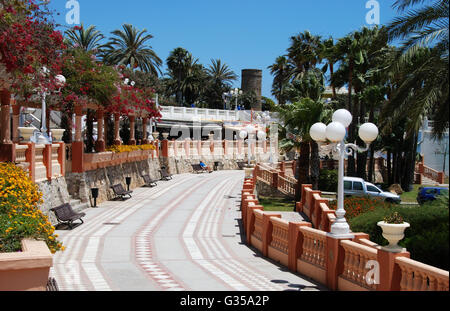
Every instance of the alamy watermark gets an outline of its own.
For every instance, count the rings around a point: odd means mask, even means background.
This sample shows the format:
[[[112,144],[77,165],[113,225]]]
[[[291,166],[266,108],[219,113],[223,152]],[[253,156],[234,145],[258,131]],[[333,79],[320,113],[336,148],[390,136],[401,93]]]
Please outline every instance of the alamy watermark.
[[[66,23],[70,25],[79,25],[80,23],[80,5],[78,1],[76,0],[68,0],[66,3],[66,9],[68,10],[66,14]]]
[[[365,268],[369,270],[365,277],[365,280],[368,285],[375,285],[380,284],[380,266],[378,262],[378,261],[373,260],[369,260],[366,264]]]
[[[380,5],[378,1],[374,0],[370,0],[366,2],[366,9],[370,10],[366,13],[366,23],[369,25],[379,25],[380,23]]]

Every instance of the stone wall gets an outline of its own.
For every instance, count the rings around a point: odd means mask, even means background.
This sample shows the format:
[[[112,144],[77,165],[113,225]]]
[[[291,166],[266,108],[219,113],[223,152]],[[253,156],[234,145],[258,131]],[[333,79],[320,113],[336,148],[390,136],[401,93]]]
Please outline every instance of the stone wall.
[[[160,175],[159,170],[160,164],[158,159],[150,159],[146,161],[127,163],[115,166],[89,171],[82,173],[71,173],[66,176],[68,191],[73,197],[82,201],[91,203],[92,198],[91,193],[91,188],[99,188],[99,196],[97,199],[97,204],[113,199],[114,195],[110,187],[116,184],[122,184],[125,189],[127,188],[125,180],[126,177],[131,177],[130,190],[143,186],[145,184],[142,176],[149,174],[153,179],[160,180]]]
[[[289,197],[277,189],[276,189],[269,185],[263,182],[258,180],[256,183],[255,188],[257,195],[268,197],[287,198],[289,198]]]
[[[37,184],[39,188],[43,195],[43,203],[40,208],[44,214],[49,216],[49,219],[53,225],[57,222],[56,218],[53,212],[50,212],[50,209],[69,202],[70,198],[66,181],[64,177],[62,177],[49,181],[41,182]]]

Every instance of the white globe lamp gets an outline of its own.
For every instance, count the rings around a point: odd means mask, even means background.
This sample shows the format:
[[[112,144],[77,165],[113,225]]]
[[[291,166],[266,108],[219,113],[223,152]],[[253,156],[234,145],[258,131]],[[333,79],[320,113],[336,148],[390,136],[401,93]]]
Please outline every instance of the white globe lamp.
[[[327,140],[326,130],[327,126],[323,123],[317,123],[313,125],[310,130],[310,135],[312,139],[318,142],[323,142]]]
[[[245,139],[247,136],[247,132],[243,130],[241,132],[240,130],[239,136],[241,139]]]
[[[345,128],[349,127],[353,119],[353,117],[349,111],[345,109],[339,109],[333,114],[332,121],[341,123]]]
[[[328,140],[334,143],[339,142],[341,142],[345,137],[346,133],[346,129],[342,123],[338,122],[331,122],[326,128],[326,136]]]
[[[359,130],[359,137],[365,142],[369,144],[376,140],[377,136],[378,138],[379,131],[376,125],[372,123],[366,123],[362,125]]]
[[[257,136],[259,140],[265,140],[267,138],[267,134],[263,131],[258,131],[258,132]]]

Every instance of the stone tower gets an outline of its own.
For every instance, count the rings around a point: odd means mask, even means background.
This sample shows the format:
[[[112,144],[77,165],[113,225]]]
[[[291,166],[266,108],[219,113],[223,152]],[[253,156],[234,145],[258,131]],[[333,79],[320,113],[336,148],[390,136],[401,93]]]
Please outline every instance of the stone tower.
[[[261,91],[262,93],[262,70],[254,69],[243,69],[242,72],[242,83],[241,88],[245,93],[247,92],[254,91],[257,97],[257,103],[251,107],[256,111],[262,111]]]

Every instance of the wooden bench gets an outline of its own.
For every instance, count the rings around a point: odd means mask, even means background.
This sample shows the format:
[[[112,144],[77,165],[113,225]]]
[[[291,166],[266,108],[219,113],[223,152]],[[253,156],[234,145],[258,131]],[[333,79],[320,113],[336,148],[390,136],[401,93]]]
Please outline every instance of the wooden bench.
[[[73,221],[78,220],[80,220],[82,225],[85,222],[81,219],[87,214],[83,213],[76,213],[72,208],[70,204],[67,203],[51,209],[49,209],[53,212],[54,212],[59,224],[67,224],[71,230],[72,228],[73,230]]]
[[[171,175],[168,173],[166,168],[162,168],[160,171],[161,175],[161,180],[165,180],[167,181],[172,179],[172,175]]]
[[[193,169],[194,173],[205,173],[209,171],[205,168],[204,168],[199,164],[191,164],[191,165]]]
[[[125,196],[129,196],[130,199],[131,197],[131,193],[134,191],[127,191],[123,188],[122,184],[112,185],[111,187],[116,197],[114,198],[118,198],[120,197],[123,201]]]
[[[150,175],[144,175],[142,176],[144,180],[146,186],[150,187],[154,187],[158,185],[157,184],[156,181],[151,178]]]

